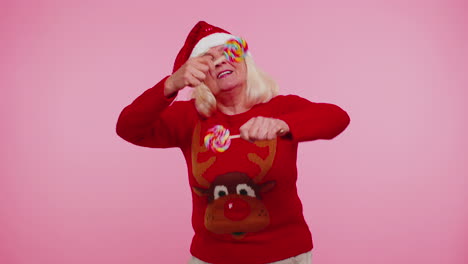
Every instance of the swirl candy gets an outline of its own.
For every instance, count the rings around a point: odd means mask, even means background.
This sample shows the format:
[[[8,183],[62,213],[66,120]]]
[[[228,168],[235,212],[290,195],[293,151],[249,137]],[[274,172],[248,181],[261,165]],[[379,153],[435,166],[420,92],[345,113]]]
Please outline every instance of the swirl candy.
[[[224,53],[227,59],[231,62],[240,62],[246,55],[247,50],[248,52],[248,47],[247,42],[242,38],[238,37],[228,40],[225,44],[224,49]]]
[[[204,139],[205,148],[210,149],[214,152],[222,152],[226,151],[229,147],[231,143],[230,133],[229,129],[224,128],[222,125],[217,125],[208,130],[208,131]]]

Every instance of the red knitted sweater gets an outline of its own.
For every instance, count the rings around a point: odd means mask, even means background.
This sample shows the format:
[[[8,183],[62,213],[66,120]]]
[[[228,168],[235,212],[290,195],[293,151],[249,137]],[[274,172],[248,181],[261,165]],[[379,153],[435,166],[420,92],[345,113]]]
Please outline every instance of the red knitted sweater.
[[[296,162],[298,142],[320,139],[330,139],[341,133],[349,123],[349,117],[342,109],[332,104],[314,103],[297,96],[277,96],[266,103],[258,104],[245,113],[234,115],[226,115],[218,111],[210,118],[202,118],[197,112],[193,101],[179,101],[173,102],[173,98],[168,99],[163,94],[165,78],[152,88],[147,90],[121,112],[117,125],[117,132],[123,139],[140,146],[159,148],[177,147],[181,149],[187,163],[189,180],[191,186],[193,207],[192,222],[195,233],[191,246],[192,255],[206,262],[218,264],[261,264],[282,260],[311,250],[313,246],[311,234],[303,216],[302,207],[296,188],[297,173]],[[252,143],[239,138],[231,140],[231,146],[224,152],[213,152],[205,147],[203,141],[208,129],[216,125],[222,125],[230,130],[232,135],[239,134],[239,128],[251,118],[257,116],[270,117],[284,120],[290,126],[290,134],[273,140]]]

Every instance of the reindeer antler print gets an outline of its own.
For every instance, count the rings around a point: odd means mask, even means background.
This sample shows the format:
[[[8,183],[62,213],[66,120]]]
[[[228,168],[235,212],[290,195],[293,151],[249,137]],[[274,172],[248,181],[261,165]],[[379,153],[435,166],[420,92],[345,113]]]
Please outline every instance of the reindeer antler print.
[[[198,158],[200,153],[204,153],[208,151],[204,144],[200,144],[200,139],[201,125],[199,121],[194,130],[192,141],[192,169],[193,175],[197,182],[202,186],[206,188],[210,187],[210,182],[203,177],[203,173],[211,166],[212,166],[216,159],[216,157],[211,157],[203,162],[198,162]]]
[[[248,155],[248,159],[259,166],[261,170],[261,171],[253,180],[254,182],[259,183],[267,173],[271,167],[273,163],[275,157],[277,140],[275,139],[273,140],[263,141],[259,141],[255,142],[256,145],[261,148],[268,147],[268,155],[263,160],[258,154],[254,153],[249,153]]]
[[[206,174],[207,170],[212,166],[216,166],[215,161],[219,158],[219,162],[224,161],[222,157],[214,156],[201,141],[201,136],[202,124],[198,122],[193,132],[191,153],[193,177],[200,186],[192,186],[194,193],[198,195],[207,197],[207,203],[205,211],[204,224],[207,230],[215,234],[222,235],[229,235],[236,240],[243,239],[247,234],[252,233],[259,232],[267,227],[270,222],[270,217],[269,212],[262,200],[262,194],[271,190],[277,184],[274,180],[260,183],[272,166],[276,153],[277,140],[263,141],[255,142],[255,146],[247,142],[243,143],[246,148],[239,158],[239,163],[245,165],[252,161],[256,166],[249,166],[256,171],[253,178],[249,175],[248,171],[242,172],[244,166],[237,164],[233,164],[236,168],[230,172],[221,173],[209,181]],[[256,170],[257,165],[260,170]]]

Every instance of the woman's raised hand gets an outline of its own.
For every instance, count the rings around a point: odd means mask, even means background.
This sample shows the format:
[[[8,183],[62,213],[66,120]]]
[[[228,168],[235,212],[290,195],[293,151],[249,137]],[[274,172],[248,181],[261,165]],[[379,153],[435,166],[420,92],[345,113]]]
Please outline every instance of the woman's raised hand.
[[[170,97],[176,92],[182,89],[187,86],[191,87],[195,87],[201,84],[205,79],[208,74],[210,74],[210,71],[214,71],[215,66],[214,65],[211,56],[202,56],[200,57],[196,57],[190,58],[174,73],[167,79],[165,83],[164,94],[166,97]]]
[[[240,127],[240,137],[244,139],[249,141],[266,140],[271,140],[279,136],[283,136],[290,132],[290,129],[288,125],[285,121],[279,119],[259,116],[257,117],[253,117]]]

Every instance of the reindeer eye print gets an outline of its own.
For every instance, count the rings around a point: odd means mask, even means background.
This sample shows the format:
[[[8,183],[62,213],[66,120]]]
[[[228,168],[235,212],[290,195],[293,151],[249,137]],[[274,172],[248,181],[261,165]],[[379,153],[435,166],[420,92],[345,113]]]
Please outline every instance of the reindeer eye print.
[[[249,185],[245,184],[238,184],[236,187],[237,194],[240,195],[244,195],[252,197],[256,197],[255,192]]]
[[[228,191],[227,187],[223,185],[216,185],[214,189],[214,198],[215,200],[221,197],[225,196],[229,194]]]

